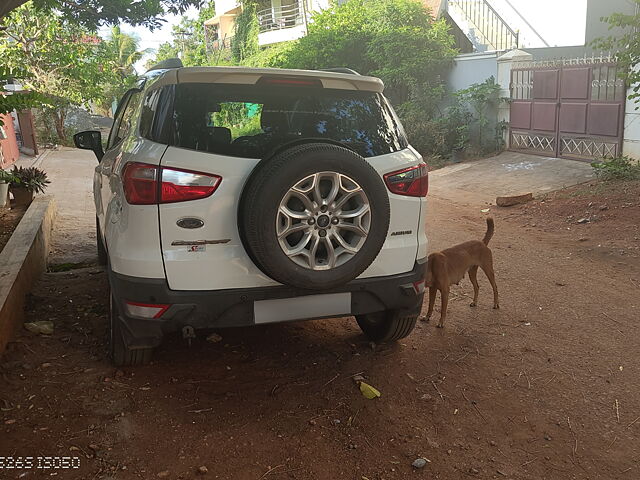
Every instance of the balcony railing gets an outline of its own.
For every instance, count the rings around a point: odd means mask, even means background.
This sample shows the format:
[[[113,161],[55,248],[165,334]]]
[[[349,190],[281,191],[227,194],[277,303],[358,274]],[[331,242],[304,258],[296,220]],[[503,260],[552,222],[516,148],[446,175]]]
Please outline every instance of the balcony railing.
[[[279,7],[274,6],[258,11],[257,13],[260,32],[264,32],[294,27],[305,23],[305,13],[300,3],[296,3]]]
[[[450,8],[455,8],[475,30],[475,34],[479,43],[485,45],[492,50],[504,50],[519,47],[519,33],[513,30],[486,0],[449,0],[448,4]]]

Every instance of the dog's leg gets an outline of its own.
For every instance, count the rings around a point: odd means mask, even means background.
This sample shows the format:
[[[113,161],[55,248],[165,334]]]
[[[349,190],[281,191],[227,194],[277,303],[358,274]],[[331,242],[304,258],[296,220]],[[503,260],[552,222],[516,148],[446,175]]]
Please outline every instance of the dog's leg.
[[[498,292],[497,286],[495,280],[493,265],[491,256],[489,258],[489,262],[485,263],[482,268],[486,275],[491,285],[493,290],[494,300],[494,304],[493,309],[499,309],[499,305]]]
[[[447,285],[445,288],[441,289],[440,294],[441,292],[441,314],[439,324],[436,326],[439,328],[444,328],[444,323],[446,319],[447,308],[448,304],[449,288]]]
[[[427,322],[429,321],[433,312],[434,305],[436,297],[437,291],[437,290],[434,286],[430,286],[429,289],[429,301],[428,310],[426,316],[422,319],[426,322]]]
[[[470,306],[473,307],[477,306],[478,295],[479,291],[479,285],[477,280],[477,276],[478,266],[473,266],[468,270],[469,277],[474,289],[474,293],[473,300]]]

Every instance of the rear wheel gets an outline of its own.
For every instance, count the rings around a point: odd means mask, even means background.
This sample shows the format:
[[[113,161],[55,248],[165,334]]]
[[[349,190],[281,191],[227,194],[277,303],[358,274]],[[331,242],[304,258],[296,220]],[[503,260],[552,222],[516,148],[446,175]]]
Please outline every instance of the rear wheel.
[[[149,348],[129,349],[124,341],[122,330],[122,322],[119,317],[118,312],[117,305],[112,295],[110,295],[109,328],[109,355],[112,361],[115,366],[133,366],[144,365],[150,362],[154,348]]]
[[[371,340],[377,343],[391,343],[406,337],[411,333],[415,326],[418,317],[418,313],[409,313],[399,310],[388,310],[379,312],[356,316],[356,321],[365,335]]]
[[[106,265],[108,261],[107,253],[100,231],[98,218],[96,216],[96,229],[97,243],[97,247],[98,265]]]

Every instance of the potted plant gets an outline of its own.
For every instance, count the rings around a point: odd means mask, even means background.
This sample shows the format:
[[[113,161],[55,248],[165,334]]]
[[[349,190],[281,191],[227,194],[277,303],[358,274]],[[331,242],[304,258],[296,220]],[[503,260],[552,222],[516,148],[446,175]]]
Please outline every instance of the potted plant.
[[[8,204],[8,200],[9,186],[12,181],[14,181],[14,177],[11,173],[0,168],[0,208],[4,207]]]
[[[47,178],[46,172],[35,167],[14,167],[11,172],[14,178],[11,184],[11,192],[13,193],[16,206],[28,205],[32,202],[35,193],[44,193],[45,189],[50,182]]]

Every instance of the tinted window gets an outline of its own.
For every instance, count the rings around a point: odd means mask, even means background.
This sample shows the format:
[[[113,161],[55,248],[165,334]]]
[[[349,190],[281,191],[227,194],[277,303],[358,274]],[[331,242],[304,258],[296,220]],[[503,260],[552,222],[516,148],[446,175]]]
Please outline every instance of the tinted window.
[[[124,112],[115,136],[115,143],[118,143],[128,135],[133,127],[135,122],[134,114],[141,94],[139,91],[135,91],[130,97],[127,105]]]
[[[110,131],[107,143],[107,149],[110,149],[115,143],[115,136],[120,124],[125,108],[130,96],[131,92],[127,92],[122,98],[119,103],[114,116],[114,120]]]
[[[170,113],[173,107],[172,102],[174,86],[167,86],[162,88],[152,90],[148,92],[143,100],[142,105],[140,121],[140,135],[153,141],[166,144],[169,140],[170,117]]]
[[[133,90],[126,93],[121,102],[115,117],[113,126],[110,133],[107,147],[108,149],[119,143],[130,131],[133,126],[134,120],[133,115],[136,109],[136,105],[140,95],[140,91],[136,90]]]
[[[397,151],[408,145],[395,116],[382,96],[377,93],[304,87],[256,86],[213,84],[179,84],[176,88],[171,144],[179,147],[226,155],[259,158],[281,145],[295,140],[311,138],[333,140],[344,144],[366,157],[376,156]]]

